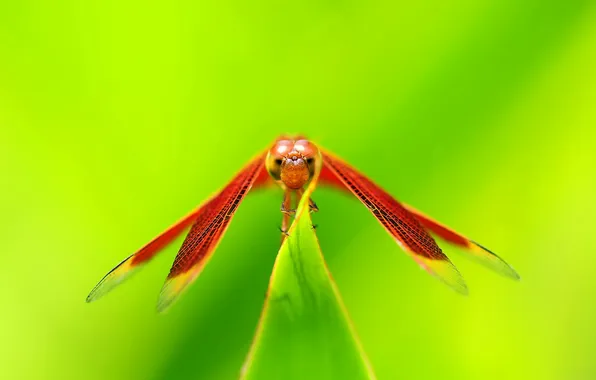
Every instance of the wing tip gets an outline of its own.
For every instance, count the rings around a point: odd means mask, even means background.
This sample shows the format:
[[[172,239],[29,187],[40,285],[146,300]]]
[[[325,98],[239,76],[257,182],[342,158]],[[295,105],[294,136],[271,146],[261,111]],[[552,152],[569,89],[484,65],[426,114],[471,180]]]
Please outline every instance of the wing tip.
[[[164,313],[172,304],[176,298],[176,294],[172,289],[172,279],[167,279],[162,288],[156,305],[156,309],[157,313]]]
[[[465,296],[469,295],[469,289],[465,280],[461,273],[457,268],[446,256],[442,259],[434,259],[419,257],[421,256],[412,255],[417,263],[427,272],[438,279],[443,283],[456,292]]]
[[[467,296],[469,295],[469,289],[465,280],[455,265],[450,261],[446,261],[451,269],[449,270],[451,274],[448,276],[441,276],[439,277],[443,282],[460,295]]]
[[[102,280],[97,284],[96,284],[94,288],[90,291],[85,300],[86,303],[90,303],[100,298],[102,296],[97,294],[98,290],[98,287],[102,284],[103,280]]]
[[[459,294],[463,296],[469,296],[469,289],[464,279],[463,281],[463,276],[460,275],[460,277],[457,282],[458,283],[447,283],[447,285]]]
[[[174,300],[174,299],[166,299],[160,296],[158,302],[156,306],[156,312],[159,314],[163,314],[169,309],[172,304]]]
[[[98,300],[99,299],[109,291],[109,290],[102,292],[101,289],[103,282],[103,280],[95,286],[87,296],[85,300],[86,303],[91,303]]]
[[[86,298],[86,303],[90,303],[99,299],[114,289],[132,275],[139,266],[140,265],[133,265],[131,259],[135,256],[133,254],[122,261],[105,275],[95,286],[91,291]]]
[[[165,282],[161,290],[156,307],[156,311],[159,313],[165,313],[172,305],[187,288],[189,284],[193,282],[198,275],[198,272],[191,270],[173,277],[168,277]]]
[[[521,277],[517,271],[509,264],[499,256],[495,253],[487,248],[476,242],[471,240],[469,241],[473,248],[479,249],[484,252],[490,254],[495,259],[498,264],[498,268],[495,266],[491,266],[489,267],[505,277],[509,278],[515,281],[521,281]]]
[[[85,300],[86,303],[90,303],[96,300],[97,298],[94,297],[94,291],[92,290],[87,296]]]

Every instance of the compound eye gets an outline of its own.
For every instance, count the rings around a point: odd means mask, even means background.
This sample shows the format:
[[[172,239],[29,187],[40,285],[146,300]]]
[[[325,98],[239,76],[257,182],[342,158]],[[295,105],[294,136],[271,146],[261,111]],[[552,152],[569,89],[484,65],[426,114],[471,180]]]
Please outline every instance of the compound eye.
[[[312,143],[309,140],[301,139],[296,141],[294,146],[295,150],[299,152],[302,156],[307,164],[309,172],[310,178],[313,177],[317,167],[318,162],[321,158],[320,157],[320,153],[316,145]]]
[[[307,159],[318,156],[318,149],[315,144],[312,143],[308,140],[306,140],[302,139],[295,142],[294,149],[300,153],[301,153],[301,155]]]
[[[317,166],[318,159],[317,156],[306,157],[306,162],[308,167],[309,173],[310,178],[312,178],[314,176]]]
[[[281,166],[283,162],[284,156],[288,154],[292,149],[294,143],[290,140],[283,139],[276,142],[274,146],[270,150],[267,155],[266,162],[266,168],[270,175],[277,181],[281,180]]]
[[[278,182],[281,178],[281,165],[283,161],[283,158],[270,151],[267,156],[266,161],[266,168],[270,175]]]

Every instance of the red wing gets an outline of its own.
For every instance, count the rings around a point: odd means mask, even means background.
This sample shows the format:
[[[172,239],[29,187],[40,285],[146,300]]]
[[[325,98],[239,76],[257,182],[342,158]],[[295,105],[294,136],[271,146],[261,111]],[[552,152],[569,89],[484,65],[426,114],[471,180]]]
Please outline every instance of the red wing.
[[[319,178],[318,183],[320,185],[332,187],[349,193],[351,192],[350,188],[346,186],[335,172],[327,166],[324,161]]]
[[[436,276],[455,290],[467,295],[467,287],[460,273],[438,246],[434,240],[426,231],[415,217],[409,211],[382,189],[342,160],[326,152],[322,152],[324,165],[330,170],[321,173],[324,182],[329,182],[330,174],[334,174],[337,179],[365,204],[377,219],[396,240],[405,251],[411,255],[418,264],[430,273]]]
[[[246,167],[216,196],[206,204],[191,229],[177,255],[161,292],[158,304],[158,311],[164,311],[199,274],[215,249],[228,226],[231,219],[240,203],[256,181],[264,166],[264,155],[261,155]]]
[[[486,267],[495,271],[507,277],[518,280],[520,279],[519,274],[508,264],[504,260],[494,253],[481,245],[423,214],[407,204],[402,204],[404,208],[408,210],[426,230],[448,242],[459,247],[466,249],[468,256]],[[319,183],[325,186],[333,187],[341,190],[351,192],[350,188],[345,185],[337,174],[331,169],[324,166],[319,179]]]
[[[408,205],[403,205],[407,210],[414,215],[421,225],[434,234],[444,240],[452,244],[466,249],[470,257],[485,266],[505,276],[517,280],[521,279],[519,275],[513,268],[497,255],[488,249],[432,219]]]
[[[135,253],[131,255],[110,271],[94,288],[87,297],[87,302],[92,302],[102,297],[133,274],[138,269],[144,264],[149,261],[164,248],[183,232],[186,228],[190,226],[200,213],[204,206],[200,206],[180,220]]]
[[[275,182],[268,172],[265,166],[266,165],[263,165],[258,174],[253,185],[252,189],[254,190],[264,188],[272,187],[276,185]]]
[[[262,175],[262,173],[267,174],[264,170],[255,169],[260,163],[260,167],[264,167],[263,162],[263,155],[261,155],[241,171],[233,181],[222,190],[222,192],[214,196],[180,220],[135,253],[131,255],[114,268],[97,284],[87,297],[87,302],[91,302],[97,300],[123,282],[176,238],[197,220],[204,220],[214,213],[213,211],[222,201],[224,194],[229,194],[231,187],[238,181],[242,179],[256,183],[260,179],[262,183],[266,183],[267,178]],[[260,175],[255,177],[255,173],[261,173]],[[250,185],[245,191],[249,191]]]

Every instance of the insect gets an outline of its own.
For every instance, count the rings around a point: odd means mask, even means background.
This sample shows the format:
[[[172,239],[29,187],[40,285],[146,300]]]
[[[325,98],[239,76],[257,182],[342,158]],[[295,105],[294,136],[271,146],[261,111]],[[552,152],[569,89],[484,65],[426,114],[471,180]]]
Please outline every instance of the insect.
[[[317,173],[319,184],[336,188],[354,195],[366,206],[401,247],[407,253],[424,269],[460,293],[467,294],[467,287],[460,273],[436,243],[431,234],[465,250],[470,256],[488,267],[510,278],[519,279],[517,272],[497,255],[475,242],[426,216],[412,207],[402,204],[349,164],[303,137],[280,137],[271,148],[255,157],[218,193],[174,224],[135,253],[128,257],[113,269],[96,285],[87,298],[87,302],[92,302],[107,293],[152,259],[160,251],[190,226],[189,231],[176,257],[160,294],[157,311],[164,311],[200,273],[219,243],[239,205],[251,189],[262,187],[273,181],[280,186],[284,194],[280,209],[282,213],[281,237],[282,241],[288,237],[287,233],[292,216],[306,186]],[[315,213],[319,209],[314,201],[310,198],[310,210]]]

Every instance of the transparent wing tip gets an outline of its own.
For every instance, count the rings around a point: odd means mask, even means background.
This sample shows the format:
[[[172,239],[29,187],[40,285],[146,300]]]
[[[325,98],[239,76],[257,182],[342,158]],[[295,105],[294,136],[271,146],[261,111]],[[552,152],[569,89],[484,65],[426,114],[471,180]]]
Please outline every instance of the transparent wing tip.
[[[163,313],[171,306],[187,287],[198,276],[198,272],[193,269],[189,270],[189,271],[167,279],[162,288],[157,304],[156,309],[158,313]]]
[[[414,258],[422,268],[458,293],[466,296],[470,293],[468,287],[462,275],[452,262],[447,259],[446,260],[436,259],[431,259],[418,256],[414,256]]]
[[[97,300],[105,295],[129,278],[141,265],[132,265],[132,256],[129,256],[102,278],[102,279],[92,290],[86,298],[86,302],[89,303]]]
[[[496,254],[485,247],[475,242],[470,240],[471,247],[470,248],[474,257],[482,264],[500,274],[504,276],[512,279],[517,281],[521,280],[521,277],[513,267],[511,266]]]

